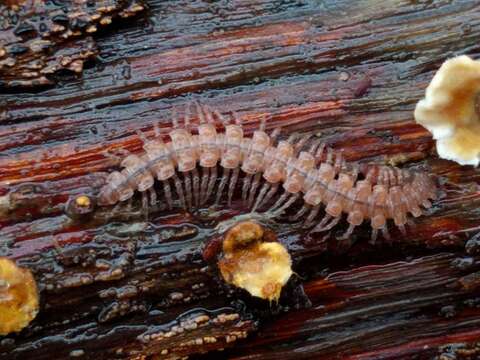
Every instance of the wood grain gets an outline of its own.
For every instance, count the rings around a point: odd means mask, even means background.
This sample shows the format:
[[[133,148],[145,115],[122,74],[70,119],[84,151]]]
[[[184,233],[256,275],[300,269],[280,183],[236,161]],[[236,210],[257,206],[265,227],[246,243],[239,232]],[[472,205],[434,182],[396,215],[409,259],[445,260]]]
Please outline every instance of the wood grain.
[[[0,255],[12,257],[33,271],[41,290],[42,308],[38,318],[22,333],[0,339],[0,359],[68,357],[103,358],[179,357],[208,352],[220,358],[313,358],[388,359],[447,357],[463,358],[478,351],[478,260],[475,254],[465,255],[464,243],[480,230],[480,171],[470,167],[461,167],[436,157],[433,142],[427,131],[413,122],[412,111],[438,66],[447,58],[459,54],[479,55],[480,1],[268,1],[199,2],[151,0],[143,16],[119,23],[93,36],[100,55],[75,78],[59,76],[56,85],[32,91],[5,89],[0,93]],[[290,283],[277,307],[259,302],[222,283],[215,265],[203,261],[202,250],[215,235],[213,228],[220,218],[178,213],[152,215],[147,223],[137,212],[124,211],[118,219],[108,221],[108,211],[99,211],[90,222],[74,222],[64,214],[63,207],[69,197],[89,190],[113,165],[102,151],[120,149],[136,152],[142,147],[135,130],[150,131],[157,120],[166,136],[171,126],[171,109],[180,109],[196,98],[225,114],[236,110],[244,120],[249,134],[265,114],[272,115],[267,128],[283,127],[282,137],[296,131],[313,132],[337,149],[342,149],[348,160],[398,164],[431,172],[441,185],[442,197],[427,215],[418,219],[406,238],[395,232],[393,244],[368,245],[368,227],[359,230],[348,244],[312,236],[281,222],[274,229],[293,257],[295,271],[301,275]],[[205,326],[185,330],[194,318],[208,314]],[[150,335],[171,331],[175,325],[177,333],[168,338]],[[231,208],[221,219],[239,212]],[[227,348],[225,353],[209,352]]]

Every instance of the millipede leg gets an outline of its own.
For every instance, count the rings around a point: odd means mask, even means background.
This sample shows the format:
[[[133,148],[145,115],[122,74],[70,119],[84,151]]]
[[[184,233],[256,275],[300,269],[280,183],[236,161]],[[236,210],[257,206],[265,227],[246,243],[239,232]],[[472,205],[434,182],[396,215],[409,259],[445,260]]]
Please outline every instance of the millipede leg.
[[[236,185],[238,179],[239,173],[239,169],[238,167],[234,169],[232,174],[230,178],[230,181],[228,189],[228,206],[231,206],[232,199]]]
[[[270,134],[270,137],[272,144],[276,141],[281,132],[282,131],[280,127],[275,128]]]
[[[223,194],[223,191],[230,177],[231,173],[231,169],[224,168],[223,171],[222,177],[220,181],[219,187],[217,191],[217,197],[216,195],[215,205],[218,205],[220,202],[221,198]]]
[[[352,224],[350,224],[348,228],[344,234],[337,239],[341,240],[345,240],[349,239],[353,232],[356,226]]]
[[[144,144],[148,143],[148,140],[146,136],[142,131],[138,130],[135,131],[135,132],[142,142]]]
[[[314,156],[314,158],[317,152],[317,149],[319,149],[319,146],[322,144],[321,139],[317,139],[313,141],[313,142],[308,150],[308,152]]]
[[[168,179],[163,181],[162,180],[163,185],[164,193],[168,208],[168,209],[172,209],[173,207],[173,200],[171,191],[171,187]]]
[[[413,219],[412,218],[408,218],[407,220],[407,224],[409,228],[411,231],[415,230],[415,229],[417,225]]]
[[[355,182],[357,181],[359,173],[359,168],[358,164],[354,164],[352,170],[352,175],[351,173],[352,178],[352,182],[356,183]]]
[[[338,217],[333,217],[329,223],[327,224],[322,228],[316,231],[324,232],[322,231],[327,231],[331,229],[338,224],[341,219],[341,216],[336,216]]]
[[[258,207],[260,208],[264,205],[267,205],[272,197],[274,196],[277,191],[279,187],[279,185],[280,184],[276,183],[272,185],[272,186],[263,200],[259,203]]]
[[[337,225],[340,221],[342,219],[342,215],[340,215],[332,219],[332,220],[325,228],[326,231],[331,229]]]
[[[378,236],[378,229],[376,229],[372,228],[371,237],[370,241],[368,242],[373,245],[376,243]]]
[[[331,148],[328,148],[327,151],[326,162],[331,165],[333,165],[333,152]]]
[[[388,168],[388,172],[389,186],[393,186],[397,185],[397,181],[395,173],[392,168]]]
[[[119,202],[116,204],[115,205],[110,213],[113,217],[117,215],[121,212],[122,204],[123,203]],[[125,207],[125,211],[129,213],[131,212],[131,204],[132,198],[129,198],[127,204]],[[130,205],[130,209],[129,207],[128,205]]]
[[[315,166],[317,166],[322,162],[324,153],[325,151],[326,146],[324,142],[322,142],[317,150],[315,154]]]
[[[316,225],[312,230],[312,232],[319,232],[323,231],[324,226],[333,218],[328,214],[326,214],[322,220],[321,221],[321,222]]]
[[[405,171],[402,169],[398,169],[398,168],[396,169],[397,175],[397,181],[399,185],[404,185],[406,181],[405,178]]]
[[[295,145],[295,154],[298,155],[298,154],[309,140],[312,136],[312,134],[308,134],[301,136],[301,137]]]
[[[246,202],[247,198],[247,196],[250,186],[252,179],[252,174],[246,174],[244,178],[242,190],[242,201],[245,202]]]
[[[251,188],[250,187],[250,192],[248,200],[248,208],[251,208],[253,204],[255,194],[256,194],[262,175],[261,173],[257,173],[254,177]]]
[[[387,184],[386,174],[384,170],[382,169],[380,169],[378,173],[377,179],[377,183],[382,185]]]
[[[142,207],[142,211],[145,216],[145,220],[148,220],[148,213],[149,209],[148,202],[148,196],[147,192],[143,191],[145,192],[141,192]]]
[[[428,200],[427,199],[422,202],[422,206],[427,209],[428,209],[432,207],[432,203]]]
[[[369,168],[366,172],[366,174],[364,170],[363,172],[365,179],[371,183],[375,183],[375,172],[373,168]]]
[[[280,207],[287,199],[290,194],[291,193],[285,192],[284,192],[273,206],[268,209],[267,212],[274,212],[276,208]]]
[[[192,170],[193,188],[193,193],[195,205],[198,208],[200,204],[200,177],[197,168],[196,168]]]
[[[183,190],[181,181],[177,174],[174,174],[173,177],[174,183],[176,190],[177,194],[179,197],[180,202],[181,206],[185,211],[186,209],[186,205],[185,198]]]
[[[205,200],[206,203],[208,201],[212,193],[216,183],[217,179],[217,166],[213,166],[215,167],[212,167],[210,173],[210,177],[208,185],[207,192]]]
[[[255,212],[256,210],[262,202],[262,201],[270,187],[270,183],[266,182],[262,187],[257,198],[255,203],[252,209],[252,212]]]
[[[283,214],[283,212],[289,208],[299,197],[299,196],[298,192],[297,194],[290,196],[290,198],[280,207],[276,210],[274,212],[274,217],[277,217]]]
[[[202,175],[200,189],[200,203],[201,205],[205,204],[206,200],[206,195],[207,187],[209,179],[210,169],[205,167],[203,167],[202,170]]]
[[[156,206],[157,200],[157,195],[156,191],[153,186],[152,187],[148,189],[150,196],[150,204],[152,207]]]
[[[337,152],[335,153],[335,157],[334,170],[337,175],[340,172],[343,165],[343,157],[341,152]]]
[[[184,175],[184,179],[185,189],[186,195],[187,205],[189,209],[192,209],[192,185],[191,176],[190,172],[185,172]]]
[[[391,237],[387,226],[386,224],[381,230],[382,230],[382,235],[384,238],[385,239],[389,242],[391,241]]]
[[[128,199],[127,202],[125,209],[127,212],[131,212],[132,211],[133,203],[133,197],[132,197]],[[119,204],[120,206],[120,203]]]
[[[200,105],[198,101],[195,100],[193,103],[193,104],[195,107],[196,112],[199,117],[199,122],[200,124],[204,124],[206,121],[205,116],[203,112],[202,106]]]
[[[305,202],[301,209],[296,213],[298,214],[293,215],[288,219],[291,221],[296,221],[302,217],[311,207],[307,204]]]
[[[314,219],[315,219],[318,214],[320,209],[320,205],[317,205],[313,207],[308,215],[305,220],[303,226],[303,228],[310,228],[313,224]]]

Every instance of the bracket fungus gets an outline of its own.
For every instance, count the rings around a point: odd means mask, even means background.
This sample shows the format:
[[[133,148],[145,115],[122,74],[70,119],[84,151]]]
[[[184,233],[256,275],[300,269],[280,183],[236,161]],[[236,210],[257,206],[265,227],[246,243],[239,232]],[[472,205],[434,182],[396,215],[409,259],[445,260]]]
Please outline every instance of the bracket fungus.
[[[34,278],[29,270],[18,267],[15,262],[7,258],[0,257],[0,335],[4,335],[22,330],[25,327],[34,319],[38,312],[39,308],[39,298],[36,284]]]
[[[471,165],[478,166],[480,161],[480,61],[476,61],[467,56],[463,55],[444,62],[433,78],[426,91],[425,98],[418,102],[414,114],[416,122],[428,129],[436,141],[437,151],[440,157],[457,162],[462,165]]]
[[[247,291],[253,296],[270,301],[278,301],[282,289],[292,274],[290,255],[284,246],[276,241],[275,235],[270,231],[266,230],[256,222],[246,221],[235,224],[226,232],[223,242],[223,255],[218,264],[222,275],[225,281]]]

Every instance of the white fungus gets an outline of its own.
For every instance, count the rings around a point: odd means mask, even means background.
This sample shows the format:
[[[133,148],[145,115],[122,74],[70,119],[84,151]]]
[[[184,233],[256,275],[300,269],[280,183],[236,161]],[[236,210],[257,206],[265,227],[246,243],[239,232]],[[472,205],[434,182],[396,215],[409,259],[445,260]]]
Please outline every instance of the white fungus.
[[[476,61],[467,56],[463,55],[444,62],[433,78],[426,91],[425,98],[418,102],[414,114],[416,122],[428,129],[436,141],[437,152],[441,158],[455,161],[462,165],[471,165],[478,166],[480,162],[480,61]]]

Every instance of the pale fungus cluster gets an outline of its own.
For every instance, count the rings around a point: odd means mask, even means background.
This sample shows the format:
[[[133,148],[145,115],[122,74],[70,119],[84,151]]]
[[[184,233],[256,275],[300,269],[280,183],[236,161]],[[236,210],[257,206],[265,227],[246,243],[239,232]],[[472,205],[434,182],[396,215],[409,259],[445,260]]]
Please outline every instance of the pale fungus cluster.
[[[429,130],[436,141],[437,152],[441,158],[455,161],[462,165],[471,165],[478,166],[480,162],[480,61],[476,61],[465,55],[445,61],[433,78],[426,91],[425,97],[417,104],[414,115],[417,122]]]
[[[6,335],[13,332],[18,332],[28,325],[37,315],[39,308],[39,300],[37,288],[34,278],[29,270],[18,267],[15,262],[7,258],[0,257],[0,335]]]
[[[292,274],[291,263],[291,259],[285,247],[277,241],[270,241],[264,229],[259,224],[249,221],[237,223],[226,234],[223,241],[223,255],[218,264],[222,275],[226,282],[232,284],[245,290],[253,296],[257,297],[270,301],[278,301],[282,289],[289,279]]]

